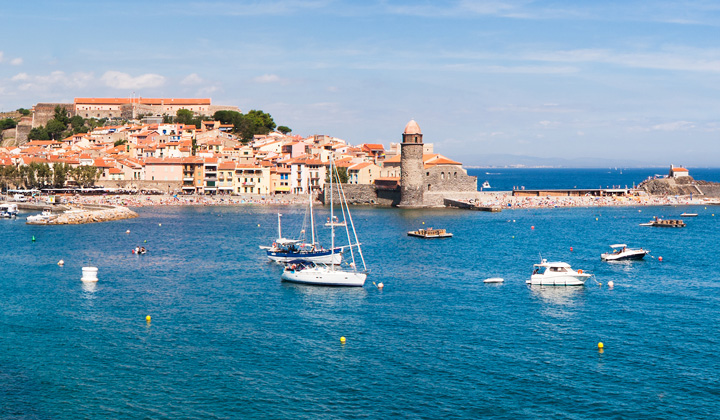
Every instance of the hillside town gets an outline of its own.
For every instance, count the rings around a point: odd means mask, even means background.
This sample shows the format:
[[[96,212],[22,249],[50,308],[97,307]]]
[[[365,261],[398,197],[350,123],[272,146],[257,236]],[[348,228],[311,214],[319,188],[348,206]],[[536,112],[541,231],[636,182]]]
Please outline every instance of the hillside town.
[[[125,124],[98,126],[85,133],[77,133],[58,140],[29,140],[0,148],[0,166],[16,168],[16,175],[25,166],[47,164],[51,172],[57,168],[97,168],[90,180],[75,179],[80,172],[71,170],[61,185],[52,185],[52,173],[46,174],[46,187],[92,186],[129,191],[152,191],[167,194],[234,195],[252,194],[271,195],[316,192],[323,189],[331,159],[345,172],[349,184],[379,185],[392,189],[399,185],[401,177],[401,143],[391,143],[387,149],[382,144],[364,143],[353,145],[344,140],[328,135],[299,136],[274,130],[245,139],[233,132],[233,125],[206,118],[197,125],[168,122],[167,114],[174,115],[181,110],[189,110],[195,115],[209,115],[219,109],[238,109],[233,107],[212,107],[208,101],[174,99],[144,100],[129,98],[77,98],[73,104],[63,104],[69,115],[98,118],[128,118]],[[422,152],[423,165],[428,168],[438,165],[462,169],[460,163],[434,152],[431,144],[424,144]],[[25,119],[35,127],[49,120],[47,109],[58,108],[58,104],[38,104]],[[2,182],[5,189],[30,187],[22,176],[3,176]]]

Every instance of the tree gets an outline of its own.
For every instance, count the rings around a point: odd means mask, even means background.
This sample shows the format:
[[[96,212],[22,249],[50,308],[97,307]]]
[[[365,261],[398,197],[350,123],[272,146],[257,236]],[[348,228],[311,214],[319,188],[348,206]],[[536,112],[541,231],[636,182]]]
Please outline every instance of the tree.
[[[71,118],[70,118],[69,122],[73,129],[76,129],[85,125],[85,119],[78,115],[76,115]]]
[[[31,129],[28,135],[28,139],[31,140],[50,140],[50,136],[45,128],[46,127],[39,126],[41,127],[36,127]]]
[[[12,185],[17,185],[17,179],[19,175],[18,171],[16,167],[12,165],[7,165],[5,166],[0,166],[0,187],[6,191],[12,183]]]
[[[337,182],[338,177],[341,183],[347,183],[349,178],[346,167],[334,167],[336,172],[336,177],[333,178],[333,182]],[[325,183],[328,184],[330,183],[330,171],[328,171],[326,175]]]
[[[234,124],[237,119],[241,118],[242,114],[236,111],[226,110],[216,111],[212,119],[219,121],[223,124]]]
[[[60,122],[66,126],[69,124],[70,120],[68,116],[67,115],[67,110],[59,105],[57,105],[54,110],[54,119]]]
[[[180,124],[184,124],[189,125],[194,124],[194,115],[193,111],[185,109],[179,109],[176,114],[175,122]]]
[[[18,112],[23,116],[29,116],[31,112],[30,110],[24,108],[20,108],[16,111]]]
[[[280,132],[284,135],[286,135],[291,132],[293,130],[286,126],[278,126],[277,129]]]
[[[5,118],[7,119],[0,120],[0,131],[2,130],[14,128],[17,126],[17,122],[14,119],[10,118]]]
[[[72,169],[71,172],[72,176],[81,187],[88,187],[94,185],[95,181],[98,180],[102,172],[101,170],[94,166],[79,166]]]
[[[119,139],[114,142],[114,147],[116,147],[120,145],[126,144],[128,142],[127,139]]]
[[[52,169],[53,175],[52,179],[52,183],[55,188],[60,188],[64,187],[65,183],[70,172],[72,168],[69,164],[63,163],[54,163]]]
[[[67,129],[67,124],[64,124],[63,122],[56,119],[52,119],[48,121],[45,127],[46,130],[51,139],[56,140],[61,137],[61,134]]]

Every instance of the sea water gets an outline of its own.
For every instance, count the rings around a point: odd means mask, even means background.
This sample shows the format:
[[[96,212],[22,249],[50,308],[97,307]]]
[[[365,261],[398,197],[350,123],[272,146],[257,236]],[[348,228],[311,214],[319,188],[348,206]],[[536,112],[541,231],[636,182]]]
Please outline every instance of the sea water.
[[[654,207],[518,210],[489,213],[454,210],[408,210],[355,207],[353,214],[370,272],[365,288],[313,287],[280,282],[281,267],[268,262],[258,245],[269,245],[276,236],[277,212],[283,212],[284,234],[289,236],[300,231],[304,208],[245,205],[236,207],[163,207],[138,209],[139,219],[73,226],[29,226],[18,220],[0,220],[5,243],[0,258],[0,418],[44,419],[309,418],[715,418],[720,410],[720,369],[716,360],[720,341],[720,283],[716,244],[720,227],[720,207]],[[528,287],[525,283],[539,257],[566,262],[595,275],[584,287]],[[653,251],[643,262],[601,263],[600,254],[619,242]],[[676,217],[685,210],[700,213],[679,230],[638,226],[653,216]],[[407,231],[422,227],[446,228],[455,237],[438,241],[407,237]],[[83,266],[98,266],[98,283],[80,282]],[[329,229],[319,228],[319,237],[329,247]],[[504,277],[504,284],[483,284],[487,277]],[[146,246],[147,255],[132,255],[135,246]],[[329,216],[327,208],[317,209],[319,221]]]
[[[659,168],[510,168],[473,168],[467,169],[468,175],[477,176],[478,180],[478,190],[482,187],[483,182],[487,181],[492,187],[483,191],[510,191],[514,189],[568,189],[579,188],[583,189],[622,188],[631,188],[637,185],[649,177],[666,176],[669,171],[669,167]],[[689,172],[694,179],[707,181],[720,182],[720,168],[694,168],[690,167]]]

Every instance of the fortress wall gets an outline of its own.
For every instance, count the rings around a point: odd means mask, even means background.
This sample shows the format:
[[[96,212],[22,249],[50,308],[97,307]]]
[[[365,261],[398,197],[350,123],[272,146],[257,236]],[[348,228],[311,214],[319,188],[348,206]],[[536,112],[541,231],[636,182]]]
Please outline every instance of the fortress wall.
[[[33,108],[32,128],[46,125],[48,121],[54,118],[55,107],[60,106],[65,108],[69,117],[75,116],[75,108],[73,103],[38,103]]]
[[[424,185],[426,189],[425,193],[442,191],[445,192],[477,192],[477,177],[473,176],[468,176],[463,168],[453,165],[438,165],[425,170]],[[431,187],[428,189],[428,184]]]

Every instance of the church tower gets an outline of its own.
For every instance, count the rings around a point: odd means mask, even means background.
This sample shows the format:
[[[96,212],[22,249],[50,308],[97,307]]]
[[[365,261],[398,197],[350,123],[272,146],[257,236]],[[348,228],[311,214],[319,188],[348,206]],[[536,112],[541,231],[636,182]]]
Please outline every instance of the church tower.
[[[423,206],[423,198],[424,194],[423,185],[423,151],[424,147],[422,139],[422,133],[417,123],[412,119],[406,126],[403,133],[403,140],[401,146],[401,169],[400,192],[400,202],[397,207],[419,207]]]

